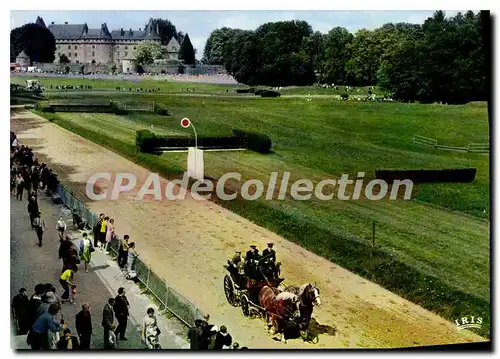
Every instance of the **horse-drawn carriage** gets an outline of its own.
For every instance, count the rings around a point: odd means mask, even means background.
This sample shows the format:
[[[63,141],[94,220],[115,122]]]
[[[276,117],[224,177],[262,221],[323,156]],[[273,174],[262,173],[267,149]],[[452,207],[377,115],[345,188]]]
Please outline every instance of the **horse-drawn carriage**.
[[[229,273],[224,276],[224,291],[229,304],[235,307],[241,306],[243,315],[264,318],[269,329],[274,329],[274,333],[282,333],[281,341],[286,341],[284,332],[288,329],[296,329],[302,333],[306,333],[311,319],[313,305],[320,305],[319,290],[313,285],[309,283],[299,287],[287,287],[283,290],[277,289],[285,278],[273,277],[266,277],[265,272],[258,265],[251,278],[229,261],[224,267]]]

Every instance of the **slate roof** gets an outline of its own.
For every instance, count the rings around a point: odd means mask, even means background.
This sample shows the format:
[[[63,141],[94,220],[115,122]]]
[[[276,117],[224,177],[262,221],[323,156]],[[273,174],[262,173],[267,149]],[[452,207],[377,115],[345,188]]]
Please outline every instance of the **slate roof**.
[[[126,40],[160,40],[157,27],[152,24],[153,19],[150,19],[144,30],[131,30],[133,29],[126,30],[124,29],[109,31],[105,22],[101,25],[101,29],[89,29],[86,23],[84,24],[51,24],[47,27],[52,33],[56,40],[67,40],[90,39]],[[44,23],[42,18],[38,17],[36,22]]]
[[[84,24],[80,24],[76,25],[72,24],[52,24],[48,26],[48,28],[54,36],[56,40],[75,40],[81,38],[83,33]],[[101,30],[96,30],[98,34]]]
[[[133,29],[131,33],[130,30],[123,30],[123,36],[121,30],[115,30],[111,31],[111,37],[115,40],[140,40],[144,39],[145,35],[145,31],[134,30]]]

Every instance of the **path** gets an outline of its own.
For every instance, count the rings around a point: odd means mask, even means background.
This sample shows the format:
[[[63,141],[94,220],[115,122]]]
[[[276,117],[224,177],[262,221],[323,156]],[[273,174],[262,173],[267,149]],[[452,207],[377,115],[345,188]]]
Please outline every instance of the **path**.
[[[469,331],[457,331],[452,323],[384,289],[213,203],[193,200],[189,195],[183,201],[135,201],[137,190],[121,195],[119,201],[86,202],[94,212],[104,212],[114,218],[118,234],[128,233],[136,243],[142,259],[182,294],[191,300],[203,311],[211,313],[214,323],[227,325],[235,340],[255,348],[381,348],[473,342],[487,340]],[[243,317],[240,308],[231,307],[226,301],[222,285],[225,272],[222,266],[237,248],[246,249],[251,241],[262,249],[268,241],[274,242],[287,284],[299,285],[308,281],[315,282],[321,290],[322,306],[312,314],[323,331],[318,344],[309,344],[296,339],[284,344],[273,341],[265,330],[263,321]],[[61,175],[60,179],[84,194],[84,185],[91,175],[101,172],[121,172],[134,173],[141,185],[150,172],[118,155],[30,113],[24,112],[15,115],[11,120],[11,127],[18,135],[21,142],[33,148],[35,154]],[[162,189],[168,181],[161,179]]]
[[[30,228],[26,198],[21,202],[11,195],[11,298],[22,287],[26,288],[30,297],[33,293],[34,286],[39,283],[52,283],[56,288],[56,293],[59,297],[63,291],[58,280],[63,262],[57,259],[59,242],[55,228],[55,224],[63,210],[64,206],[54,204],[42,194],[40,194],[39,206],[47,226],[42,247],[38,247],[36,233]],[[131,306],[130,310],[131,316],[128,323],[126,337],[130,340],[118,342],[120,349],[142,349],[138,328],[141,324],[147,308],[151,306],[158,312],[157,308],[146,295],[141,295],[138,286],[124,278],[115,262],[111,261],[108,256],[101,251],[97,250],[93,254],[88,273],[84,273],[83,264],[79,265],[79,270],[75,276],[75,282],[78,292],[75,304],[64,303],[62,311],[65,319],[76,336],[75,321],[75,315],[80,311],[82,302],[88,302],[91,308],[93,329],[91,349],[103,349],[102,312],[104,305],[109,297],[115,297],[119,287],[124,287]],[[176,349],[189,348],[186,338],[187,329],[179,321],[158,316],[158,321],[161,332],[160,341],[163,348]],[[12,345],[20,349],[26,348],[25,336],[17,336],[12,339]],[[79,232],[70,232],[72,236],[81,237]],[[71,221],[67,220],[68,229],[72,227]]]

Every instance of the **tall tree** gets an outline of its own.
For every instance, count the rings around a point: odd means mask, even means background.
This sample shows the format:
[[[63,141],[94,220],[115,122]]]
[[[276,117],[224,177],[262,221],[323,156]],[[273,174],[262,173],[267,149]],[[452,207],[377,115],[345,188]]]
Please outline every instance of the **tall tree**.
[[[10,37],[10,55],[11,61],[15,61],[15,59],[20,52],[23,51],[29,56],[32,62],[53,62],[55,58],[56,45],[54,36],[48,29],[36,24],[30,23],[11,30]]]
[[[188,34],[186,33],[180,47],[179,54],[179,59],[183,60],[185,64],[190,65],[195,63],[195,50],[191,42]]]
[[[220,65],[224,65],[224,58],[223,56],[224,46],[235,34],[235,30],[227,27],[222,27],[224,28],[214,30],[210,35],[205,45],[204,50],[202,61],[207,64]]]
[[[343,27],[336,27],[331,29],[325,37],[324,50],[324,56],[321,65],[321,82],[341,84],[345,84],[347,76],[346,67],[347,62],[351,56],[350,49],[351,51],[350,45],[355,37]]]
[[[179,34],[176,29],[175,25],[167,19],[166,19],[157,18],[152,21],[153,26],[157,26],[158,30],[158,35],[160,36],[162,45],[167,45],[169,41],[170,41],[172,37],[176,38],[176,40],[180,42],[179,38]]]
[[[259,47],[258,40],[253,31],[239,30],[240,29],[234,31],[234,35],[230,40],[225,43],[223,51],[224,65],[228,73],[232,75],[238,82],[250,85],[255,85],[260,84],[259,59]]]
[[[142,65],[149,64],[153,63],[155,59],[161,59],[162,57],[161,45],[153,41],[142,41],[137,45],[136,54],[136,59],[138,63]]]

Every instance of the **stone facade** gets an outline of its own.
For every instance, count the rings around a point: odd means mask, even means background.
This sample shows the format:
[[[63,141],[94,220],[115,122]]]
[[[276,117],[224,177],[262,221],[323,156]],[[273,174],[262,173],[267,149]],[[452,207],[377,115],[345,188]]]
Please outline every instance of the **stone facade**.
[[[92,29],[88,28],[87,24],[56,24],[52,23],[46,27],[54,34],[56,42],[55,62],[58,63],[61,55],[66,55],[70,61],[70,64],[86,64],[103,65],[114,64],[121,69],[123,60],[131,59],[135,58],[137,45],[141,42],[148,40],[160,44],[160,37],[158,34],[158,30],[153,24],[152,18],[143,30],[122,29],[110,31],[105,23],[101,25],[101,29]],[[167,45],[162,48],[165,59],[178,59],[180,44],[175,38],[171,38]],[[45,26],[43,19],[38,16],[37,23],[41,26]]]

